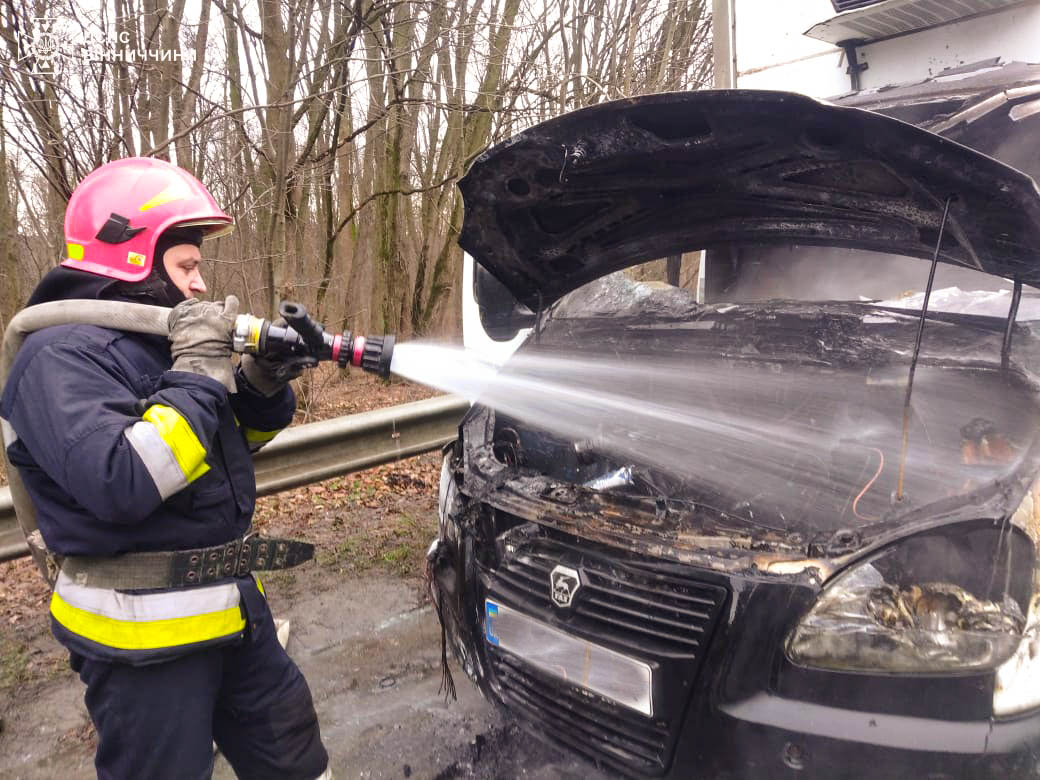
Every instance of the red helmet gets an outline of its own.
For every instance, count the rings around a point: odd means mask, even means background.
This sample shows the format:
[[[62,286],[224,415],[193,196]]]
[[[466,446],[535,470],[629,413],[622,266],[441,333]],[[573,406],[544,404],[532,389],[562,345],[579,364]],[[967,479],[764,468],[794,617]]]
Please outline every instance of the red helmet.
[[[82,180],[70,198],[65,215],[66,256],[61,265],[133,283],[145,279],[151,271],[157,240],[164,230],[174,226],[203,228],[207,239],[231,232],[233,219],[223,212],[203,185],[188,172],[175,165],[158,159],[137,157],[114,161],[99,167]]]

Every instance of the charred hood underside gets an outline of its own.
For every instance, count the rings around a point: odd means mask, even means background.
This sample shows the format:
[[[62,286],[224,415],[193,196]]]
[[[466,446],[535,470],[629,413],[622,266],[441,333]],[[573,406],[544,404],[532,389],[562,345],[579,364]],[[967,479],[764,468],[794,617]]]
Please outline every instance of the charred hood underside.
[[[953,197],[938,259],[1038,286],[1040,280],[1035,248],[1040,247],[1040,199],[1031,178],[976,151],[894,119],[858,109],[830,106],[793,93],[733,90],[651,95],[597,105],[540,124],[483,153],[459,184],[465,200],[465,219],[458,243],[506,286],[516,298],[534,310],[607,273],[667,254],[736,243],[764,245],[789,244],[841,246],[932,258],[946,198]]]

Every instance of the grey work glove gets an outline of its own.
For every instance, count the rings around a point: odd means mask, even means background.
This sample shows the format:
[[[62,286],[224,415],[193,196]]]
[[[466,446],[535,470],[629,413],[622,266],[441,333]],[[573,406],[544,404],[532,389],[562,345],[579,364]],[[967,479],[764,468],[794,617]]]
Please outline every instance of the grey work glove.
[[[250,385],[267,397],[275,396],[290,381],[299,377],[305,369],[317,366],[318,360],[310,356],[289,355],[273,357],[244,354],[241,361],[242,371]],[[284,318],[278,318],[271,323],[276,326],[285,327],[287,323]]]
[[[171,351],[174,361],[172,370],[187,372],[207,376],[221,383],[231,392],[236,392],[232,361],[232,335],[240,301],[232,294],[222,302],[200,301],[194,298],[183,301],[173,308],[168,320]]]

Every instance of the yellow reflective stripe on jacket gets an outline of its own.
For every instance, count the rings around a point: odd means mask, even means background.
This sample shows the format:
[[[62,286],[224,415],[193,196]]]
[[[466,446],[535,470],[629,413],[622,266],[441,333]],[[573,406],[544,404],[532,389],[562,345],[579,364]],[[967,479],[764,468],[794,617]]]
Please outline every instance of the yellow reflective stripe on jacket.
[[[259,450],[275,437],[282,429],[271,431],[263,431],[245,426],[240,426],[243,433],[246,439],[247,445],[251,453],[255,453]]]
[[[190,483],[204,474],[209,470],[209,465],[205,463],[206,451],[185,418],[174,408],[156,403],[148,408],[142,416],[144,420],[153,424],[158,431],[161,438],[171,450],[186,480]]]
[[[201,643],[237,634],[245,629],[246,622],[240,605],[237,587],[232,583],[194,590],[148,594],[127,594],[116,591],[75,585],[69,578],[61,574],[51,599],[50,610],[56,621],[67,630],[97,644],[121,650],[152,650]],[[213,606],[219,607],[211,611],[198,611]]]
[[[242,429],[248,442],[253,443],[266,443],[273,439],[282,429],[271,431],[263,431],[243,426]]]

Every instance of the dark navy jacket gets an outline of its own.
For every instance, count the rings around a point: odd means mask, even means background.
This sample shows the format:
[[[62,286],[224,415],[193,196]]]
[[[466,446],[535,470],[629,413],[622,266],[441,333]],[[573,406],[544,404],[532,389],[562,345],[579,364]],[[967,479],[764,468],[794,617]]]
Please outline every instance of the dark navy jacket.
[[[250,525],[255,501],[255,482],[251,456],[243,428],[272,432],[289,425],[296,405],[290,387],[267,399],[237,374],[238,393],[229,395],[221,384],[204,376],[170,370],[172,363],[167,338],[75,325],[48,328],[30,335],[17,355],[0,401],[0,415],[10,423],[19,438],[8,446],[8,456],[21,475],[35,505],[39,528],[48,547],[58,555],[108,556],[126,552],[183,549],[220,544],[242,535]],[[209,471],[163,502],[148,471],[123,433],[152,404],[170,405],[186,419],[205,450]]]

